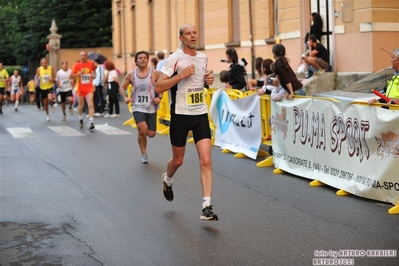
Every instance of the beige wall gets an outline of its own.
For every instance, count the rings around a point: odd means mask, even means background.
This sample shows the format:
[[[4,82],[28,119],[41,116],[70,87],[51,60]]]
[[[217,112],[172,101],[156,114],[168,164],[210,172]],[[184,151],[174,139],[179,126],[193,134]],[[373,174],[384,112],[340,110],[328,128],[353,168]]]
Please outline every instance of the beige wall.
[[[78,48],[64,49],[60,49],[60,62],[65,61],[69,62],[68,63],[70,68],[79,60],[80,60],[80,51],[84,50],[88,52],[94,52],[99,53],[105,56],[109,60],[113,60],[113,48],[111,47],[99,47],[97,48]],[[60,69],[60,66],[57,68]]]
[[[249,9],[248,0],[168,0],[152,0],[154,15],[154,28],[150,30],[149,13],[149,1],[137,1],[134,10],[130,5],[131,0],[113,0],[113,29],[114,61],[119,69],[123,70],[125,65],[127,70],[134,68],[134,52],[141,50],[151,51],[149,34],[153,34],[154,42],[154,52],[161,50],[168,54],[179,49],[178,31],[180,26],[187,23],[197,24],[199,17],[198,3],[204,2],[203,11],[203,36],[204,52],[208,55],[209,61],[208,68],[218,72],[229,66],[219,60],[225,58],[226,45],[229,41],[229,16],[228,11],[229,1],[239,7],[239,27],[240,45],[235,47],[240,57],[245,57],[249,63],[251,58],[250,39]],[[388,54],[381,50],[380,46],[391,52],[399,46],[399,0],[331,0],[335,11],[339,12],[337,18],[333,18],[332,33],[333,31],[332,43],[335,72],[373,72],[390,65]],[[288,57],[295,71],[304,48],[303,37],[309,28],[310,0],[278,0],[277,24],[279,41],[286,47]],[[253,33],[255,57],[272,57],[271,50],[273,44],[267,45],[265,40],[276,36],[269,36],[274,29],[274,21],[269,19],[274,0],[252,0]],[[341,3],[351,1],[353,20],[348,22],[343,22]],[[123,35],[118,28],[118,15],[115,9],[118,1],[127,8],[122,12],[125,18]],[[124,35],[127,48],[123,49],[120,41]],[[136,15],[134,25],[132,14]],[[251,68],[247,67],[250,73]]]

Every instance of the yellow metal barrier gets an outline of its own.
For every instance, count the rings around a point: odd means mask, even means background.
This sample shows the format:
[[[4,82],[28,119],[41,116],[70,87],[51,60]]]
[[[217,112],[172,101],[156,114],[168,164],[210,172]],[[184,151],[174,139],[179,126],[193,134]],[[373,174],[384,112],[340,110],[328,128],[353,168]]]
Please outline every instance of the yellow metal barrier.
[[[271,117],[271,102],[270,95],[263,95],[260,97],[261,129],[262,137],[262,141],[261,143],[268,146],[272,146],[271,133],[271,126],[269,121]],[[271,156],[268,152],[261,150],[259,150],[258,155],[261,156],[265,156],[266,158],[256,164],[258,168],[259,167],[273,166],[273,156]]]
[[[161,100],[159,108],[157,112],[157,124],[156,126],[158,134],[167,135],[169,134],[169,125],[171,116],[170,114],[170,110],[169,91],[165,91],[162,95],[162,100]]]
[[[228,95],[230,98],[234,100],[242,98],[244,95],[242,91],[235,89],[224,89],[224,90]]]
[[[131,125],[133,129],[134,128],[137,128],[137,126],[132,113],[132,104],[133,103],[129,103],[128,105],[128,109],[130,113],[131,114],[132,114],[132,118],[131,118],[123,123],[124,126]],[[130,84],[127,89],[127,97],[130,98],[131,98],[132,90],[132,85]]]
[[[210,112],[208,112],[209,126],[210,124],[211,134],[211,145],[214,145],[215,137],[216,126],[213,121],[210,115]],[[214,93],[217,89],[218,88],[209,88],[207,91],[206,98],[208,106],[208,108],[210,108],[212,97]]]
[[[243,94],[244,97],[255,94],[257,94],[257,91],[245,91]]]

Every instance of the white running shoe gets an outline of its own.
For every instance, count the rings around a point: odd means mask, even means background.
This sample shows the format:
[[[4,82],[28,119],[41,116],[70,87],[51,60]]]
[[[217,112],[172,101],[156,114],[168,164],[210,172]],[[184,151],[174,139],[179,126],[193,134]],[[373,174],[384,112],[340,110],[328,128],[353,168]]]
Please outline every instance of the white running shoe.
[[[95,128],[94,124],[91,120],[88,125],[89,130],[94,130]]]
[[[104,115],[104,118],[108,118],[112,116],[108,113]]]
[[[66,119],[66,115],[63,115],[62,117],[62,121],[65,121]]]
[[[141,157],[141,163],[143,164],[147,164],[148,162],[147,154],[142,154]]]
[[[69,112],[71,116],[75,113],[74,112],[72,108],[69,108]]]
[[[118,114],[113,114],[109,116],[112,118],[118,118],[121,116]]]
[[[46,117],[46,121],[50,121],[50,116],[48,114]]]
[[[54,105],[55,104],[51,105],[51,112],[54,113],[55,113],[55,109]]]
[[[101,114],[99,113],[95,113],[94,116],[97,117],[101,117]]]

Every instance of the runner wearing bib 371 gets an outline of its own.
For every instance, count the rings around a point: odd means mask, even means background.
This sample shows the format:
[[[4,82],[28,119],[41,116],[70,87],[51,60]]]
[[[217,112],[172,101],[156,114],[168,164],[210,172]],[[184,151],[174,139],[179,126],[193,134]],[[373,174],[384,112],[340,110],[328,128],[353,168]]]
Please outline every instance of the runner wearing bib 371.
[[[20,99],[24,93],[22,79],[20,75],[19,74],[18,70],[14,70],[14,72],[10,79],[11,93],[11,99],[10,99],[12,102],[15,101],[15,112],[18,112],[18,106]]]
[[[148,53],[144,51],[138,51],[135,56],[135,60],[137,68],[127,74],[120,88],[120,93],[123,97],[126,104],[132,103],[132,110],[135,121],[137,125],[138,133],[138,142],[141,152],[141,162],[144,164],[148,163],[146,148],[147,144],[147,136],[151,138],[156,135],[156,112],[161,99],[159,95],[155,94],[154,86],[159,76],[159,72],[152,68],[148,67],[149,57]],[[130,83],[132,86],[132,97],[128,99],[125,95],[125,91]]]
[[[3,65],[0,61],[0,115],[3,114],[2,110],[3,102],[5,95],[6,88],[8,85],[9,75],[7,70],[3,69]]]
[[[46,58],[42,58],[41,61],[41,66],[37,69],[35,78],[35,82],[36,86],[40,86],[40,95],[43,101],[44,111],[45,109],[46,115],[46,120],[50,122],[50,118],[48,110],[48,106],[50,103],[52,111],[52,112],[56,112],[55,111],[53,104],[53,96],[54,86],[55,74],[52,68],[48,63],[48,62]],[[39,85],[39,81],[40,79],[40,83]]]
[[[183,48],[177,52],[173,53],[166,61],[161,70],[161,75],[156,86],[155,93],[161,93],[170,89],[172,101],[171,108],[170,135],[173,155],[167,165],[167,172],[162,177],[164,198],[169,201],[173,201],[174,197],[172,186],[172,178],[176,171],[183,163],[187,136],[189,131],[192,131],[199,157],[201,181],[203,197],[200,219],[210,221],[214,221],[218,220],[218,216],[213,213],[213,207],[211,204],[211,195],[213,179],[211,156],[211,137],[208,118],[208,110],[204,96],[204,79],[209,86],[213,83],[214,77],[207,70],[207,55],[196,51],[196,47],[198,40],[197,29],[192,25],[188,24],[181,27],[179,39],[183,43]]]
[[[91,131],[95,128],[93,121],[94,119],[94,109],[93,96],[94,88],[92,80],[96,76],[95,69],[95,65],[93,61],[88,60],[88,56],[86,51],[80,51],[80,61],[73,66],[72,71],[70,77],[72,79],[76,79],[77,94],[78,102],[78,108],[80,127],[82,130],[83,126],[83,114],[84,99],[86,98],[87,103],[89,111],[89,122],[88,126]]]

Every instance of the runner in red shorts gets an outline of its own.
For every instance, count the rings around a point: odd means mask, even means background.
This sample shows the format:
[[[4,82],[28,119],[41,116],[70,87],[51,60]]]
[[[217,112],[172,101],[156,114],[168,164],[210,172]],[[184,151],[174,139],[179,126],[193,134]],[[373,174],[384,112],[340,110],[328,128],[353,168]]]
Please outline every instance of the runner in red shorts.
[[[96,68],[93,61],[87,60],[88,56],[86,51],[80,51],[80,61],[73,66],[70,77],[72,79],[76,79],[77,88],[78,106],[78,111],[80,124],[80,128],[83,129],[83,111],[84,101],[85,97],[88,106],[89,112],[89,122],[88,126],[91,131],[95,128],[93,121],[94,115],[94,108],[93,97],[94,87],[92,81],[96,77],[95,68]]]

